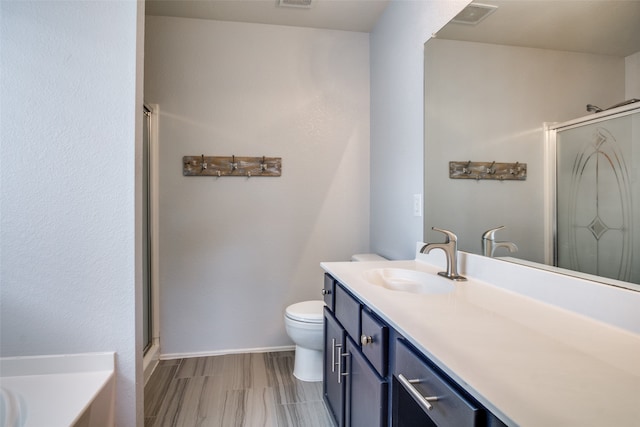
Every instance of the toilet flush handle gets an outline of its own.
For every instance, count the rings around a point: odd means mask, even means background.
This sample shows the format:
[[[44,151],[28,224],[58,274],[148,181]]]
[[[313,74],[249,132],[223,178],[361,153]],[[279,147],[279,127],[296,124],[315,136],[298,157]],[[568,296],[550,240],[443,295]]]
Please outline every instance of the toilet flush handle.
[[[331,294],[331,290],[329,289],[322,289],[322,295],[327,295]]]

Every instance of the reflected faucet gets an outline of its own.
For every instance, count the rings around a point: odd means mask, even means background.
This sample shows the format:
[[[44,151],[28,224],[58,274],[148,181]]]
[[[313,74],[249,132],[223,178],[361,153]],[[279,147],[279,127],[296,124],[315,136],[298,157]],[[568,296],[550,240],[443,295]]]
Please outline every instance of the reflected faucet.
[[[519,251],[515,243],[507,241],[499,241],[495,240],[495,233],[499,230],[505,228],[505,226],[501,226],[488,230],[482,235],[482,240],[483,256],[494,257],[495,250],[501,247],[507,248],[509,252],[513,253]]]
[[[450,231],[433,227],[431,229],[445,234],[446,238],[445,243],[429,243],[423,246],[420,252],[426,254],[427,254],[433,249],[441,249],[445,252],[447,263],[447,270],[444,272],[439,272],[438,274],[451,280],[458,281],[466,281],[467,279],[463,276],[459,275],[457,271],[457,236]]]

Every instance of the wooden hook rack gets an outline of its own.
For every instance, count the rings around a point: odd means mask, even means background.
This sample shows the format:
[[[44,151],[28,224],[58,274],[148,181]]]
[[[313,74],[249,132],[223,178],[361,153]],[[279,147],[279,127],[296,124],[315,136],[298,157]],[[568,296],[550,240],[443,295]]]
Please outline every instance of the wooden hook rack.
[[[216,177],[229,176],[258,177],[277,177],[281,176],[282,166],[282,159],[279,157],[268,157],[264,156],[260,157],[228,156],[183,156],[183,176],[212,176]]]
[[[454,179],[494,180],[517,180],[521,181],[526,180],[527,174],[527,164],[518,162],[512,163],[483,162],[461,161],[451,161],[449,164],[449,178]]]

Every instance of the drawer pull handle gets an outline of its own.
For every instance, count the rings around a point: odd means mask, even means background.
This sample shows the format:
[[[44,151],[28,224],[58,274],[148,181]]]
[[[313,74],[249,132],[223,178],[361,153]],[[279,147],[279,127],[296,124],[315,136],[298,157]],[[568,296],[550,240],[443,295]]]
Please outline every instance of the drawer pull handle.
[[[402,374],[398,374],[398,379],[402,385],[416,402],[424,410],[429,411],[433,409],[433,404],[432,406],[430,402],[438,400],[438,397],[434,396],[430,397],[423,396],[413,385],[413,383],[419,383],[421,380],[409,380]]]
[[[372,336],[367,336],[363,334],[361,337],[361,344],[364,346],[373,343],[374,340]]]
[[[345,372],[344,373],[342,372],[341,359],[350,355],[350,353],[346,352],[345,353],[341,353],[339,354],[337,366],[338,366],[337,371],[338,369],[337,378],[337,383],[341,385],[341,380],[343,376],[347,376],[349,374]]]
[[[336,350],[338,350],[342,347],[341,344],[336,344],[336,339],[332,337],[332,358],[331,367],[332,373],[335,372],[335,367],[340,365],[339,360],[337,363],[335,359],[336,354]]]
[[[327,295],[331,294],[331,290],[329,289],[322,289],[322,295]]]

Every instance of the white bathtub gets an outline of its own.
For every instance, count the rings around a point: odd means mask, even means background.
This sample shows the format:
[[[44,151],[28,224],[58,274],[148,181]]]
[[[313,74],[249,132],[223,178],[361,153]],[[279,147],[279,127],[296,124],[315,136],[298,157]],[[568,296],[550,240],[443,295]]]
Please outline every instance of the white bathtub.
[[[115,354],[111,352],[68,355],[18,357],[0,358],[0,427],[109,427],[114,425],[115,375]]]

